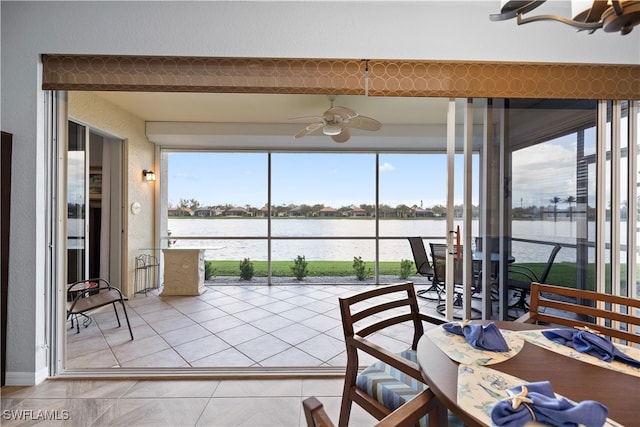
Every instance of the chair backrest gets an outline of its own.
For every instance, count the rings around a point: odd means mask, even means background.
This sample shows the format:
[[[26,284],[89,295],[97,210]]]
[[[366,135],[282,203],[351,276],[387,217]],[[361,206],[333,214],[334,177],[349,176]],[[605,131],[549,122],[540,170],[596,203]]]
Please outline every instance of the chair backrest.
[[[408,239],[410,244],[413,255],[417,273],[423,275],[433,275],[433,269],[431,264],[429,261],[422,237],[409,237]]]
[[[640,343],[640,299],[624,297],[583,290],[533,282],[531,286],[531,291],[529,312],[522,316],[519,321],[574,327],[575,326],[584,326],[600,332],[605,335],[628,342]]]
[[[560,251],[561,247],[560,245],[556,244],[553,248],[548,259],[544,269],[540,277],[539,278],[539,282],[544,283],[545,283],[552,267],[557,254]]]
[[[351,296],[339,299],[342,321],[346,344],[349,349],[355,336],[365,338],[374,333],[395,325],[409,321],[413,322],[414,335],[412,339],[412,349],[416,349],[418,341],[424,332],[414,287],[410,281],[404,283],[380,287]]]
[[[430,247],[432,255],[434,276],[433,281],[439,283],[445,283],[446,273],[447,245],[442,243],[430,243]],[[459,284],[463,283],[463,278],[462,263],[459,263],[454,260],[455,269],[454,274],[454,283]],[[461,244],[457,249],[463,254],[463,246]]]

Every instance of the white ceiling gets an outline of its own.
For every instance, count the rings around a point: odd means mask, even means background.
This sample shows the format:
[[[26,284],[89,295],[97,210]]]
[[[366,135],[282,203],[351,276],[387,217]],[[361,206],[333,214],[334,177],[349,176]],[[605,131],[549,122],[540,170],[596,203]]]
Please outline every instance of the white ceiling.
[[[291,118],[321,115],[331,105],[326,95],[296,95],[205,93],[127,92],[96,92],[97,95],[108,100],[119,107],[147,121],[178,122],[254,123],[292,123]],[[380,97],[343,95],[337,97],[334,104],[350,108],[362,115],[372,117],[386,124],[439,124],[446,123],[447,106],[448,98],[420,98]]]
[[[210,93],[110,92],[94,92],[99,96],[147,122],[147,138],[157,144],[171,147],[265,149],[326,149],[328,144],[338,147],[319,130],[301,139],[296,139],[292,136],[305,126],[305,122],[290,120],[295,118],[319,116],[331,105],[327,95],[219,94]],[[443,150],[446,145],[446,127],[448,103],[447,98],[401,97],[383,97],[340,95],[333,104],[350,108],[362,115],[374,118],[382,123],[382,130],[375,132],[352,130],[352,138],[340,147],[347,150],[398,149]],[[456,122],[463,123],[460,117]]]

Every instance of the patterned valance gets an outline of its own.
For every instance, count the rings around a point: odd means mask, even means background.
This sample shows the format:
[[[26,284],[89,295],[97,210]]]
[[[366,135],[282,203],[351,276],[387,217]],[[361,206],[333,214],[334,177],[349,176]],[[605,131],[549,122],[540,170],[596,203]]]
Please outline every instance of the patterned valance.
[[[632,65],[482,62],[402,60],[247,58],[166,57],[146,56],[87,55],[43,55],[43,90],[138,91],[236,93],[317,94],[368,94],[372,96],[395,96],[513,98],[598,99],[640,99],[640,66]]]

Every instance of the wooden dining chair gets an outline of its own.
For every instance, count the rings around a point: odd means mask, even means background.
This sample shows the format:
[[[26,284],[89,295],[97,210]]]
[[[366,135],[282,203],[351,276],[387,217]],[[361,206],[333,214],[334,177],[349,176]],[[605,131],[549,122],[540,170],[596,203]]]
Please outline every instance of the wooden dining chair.
[[[533,282],[530,288],[531,293],[529,311],[516,320],[520,322],[577,327],[586,327],[622,342],[640,344],[640,299],[619,296],[590,291]]]
[[[397,409],[375,424],[375,427],[411,427],[419,424],[421,419],[426,415],[430,407],[431,394],[428,390],[424,390],[415,397]],[[308,427],[335,427],[325,410],[323,405],[314,395],[303,400],[302,405]]]
[[[447,414],[424,382],[417,364],[416,349],[418,341],[424,332],[423,321],[435,325],[442,324],[445,320],[420,313],[413,283],[405,283],[379,287],[348,297],[339,299],[342,322],[347,353],[347,363],[339,421],[339,426],[344,427],[348,425],[353,401],[377,419],[381,420],[417,396],[424,392],[423,399],[428,397],[425,411],[430,413],[428,419],[429,425],[433,427],[447,425]],[[374,342],[381,332],[393,337],[396,331],[404,329],[398,325],[408,325],[410,347],[398,354]],[[360,373],[360,354],[372,357],[377,360]],[[428,421],[423,418],[421,425]]]
[[[131,339],[134,339],[125,306],[123,294],[119,289],[112,286],[107,280],[99,278],[76,281],[68,287],[67,292],[70,298],[67,303],[67,319],[71,319],[73,328],[73,322],[75,319],[77,332],[80,332],[78,316],[83,316],[88,319],[87,312],[110,304],[113,305],[115,316],[119,327],[121,326],[120,319],[116,307],[116,303],[120,303],[122,307],[128,327]]]

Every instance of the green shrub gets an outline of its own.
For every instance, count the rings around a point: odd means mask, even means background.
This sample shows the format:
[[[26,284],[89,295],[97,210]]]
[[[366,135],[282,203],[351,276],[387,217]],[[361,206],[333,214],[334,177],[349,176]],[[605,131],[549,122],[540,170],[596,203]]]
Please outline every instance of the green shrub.
[[[301,280],[308,275],[308,264],[304,256],[298,255],[294,261],[294,265],[290,267],[292,271],[297,280]]]
[[[402,279],[406,279],[411,275],[413,264],[410,260],[402,259],[400,262],[400,269],[399,278]]]
[[[209,280],[214,278],[216,276],[217,272],[217,268],[215,268],[213,262],[211,261],[205,261],[205,280]]]
[[[254,268],[253,263],[249,261],[251,260],[248,258],[244,258],[240,263],[240,278],[244,280],[250,280],[253,278],[254,274]]]
[[[354,257],[353,264],[353,268],[357,279],[362,281],[372,276],[372,272],[371,268],[367,268],[366,264],[361,257]]]

